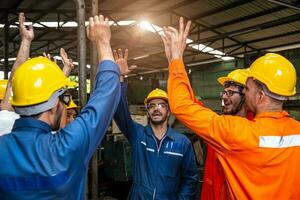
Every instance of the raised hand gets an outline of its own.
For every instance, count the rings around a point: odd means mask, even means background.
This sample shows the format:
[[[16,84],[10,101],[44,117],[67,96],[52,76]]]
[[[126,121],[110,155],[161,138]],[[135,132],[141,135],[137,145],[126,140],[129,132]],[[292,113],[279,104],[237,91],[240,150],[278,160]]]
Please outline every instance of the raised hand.
[[[162,36],[165,47],[166,55],[169,61],[175,59],[183,59],[183,53],[186,46],[186,42],[189,31],[191,25],[191,21],[188,21],[188,22],[184,28],[184,22],[182,17],[180,17],[179,28],[179,33],[178,30],[170,26],[166,27],[164,27],[164,32],[165,36]],[[168,57],[169,55],[170,59]]]
[[[97,16],[92,17],[89,18],[89,24],[86,30],[87,32],[87,36],[90,40],[91,41],[95,43],[97,50],[98,55],[99,63],[104,60],[110,60],[114,61],[112,50],[110,45],[111,33],[109,22],[108,18],[105,18],[101,15]]]
[[[105,18],[101,15],[97,16],[91,17],[89,19],[89,24],[87,28],[87,36],[91,41],[96,42],[106,43],[110,43],[111,35],[110,27],[109,26],[109,22],[108,18]]]
[[[51,54],[44,52],[43,51],[43,56],[56,63],[57,65],[57,61],[56,58],[52,57],[54,58],[52,58]]]
[[[34,39],[34,33],[32,25],[29,25],[28,28],[28,30],[24,24],[25,20],[25,18],[24,13],[19,13],[19,27],[20,35],[22,39],[22,40],[26,40],[30,42]]]
[[[63,67],[63,71],[65,75],[66,76],[68,77],[69,76],[71,72],[74,68],[75,67],[72,61],[72,59],[69,59],[67,54],[65,50],[62,48],[60,48],[60,55],[62,59],[62,62],[64,66]]]
[[[122,49],[117,49],[119,50],[113,50],[114,57],[115,61],[118,65],[122,76],[128,75],[133,70],[137,68],[137,66],[135,65],[131,65],[129,68],[128,65],[128,61],[127,63],[128,57],[128,49],[125,49],[124,54],[123,53]]]

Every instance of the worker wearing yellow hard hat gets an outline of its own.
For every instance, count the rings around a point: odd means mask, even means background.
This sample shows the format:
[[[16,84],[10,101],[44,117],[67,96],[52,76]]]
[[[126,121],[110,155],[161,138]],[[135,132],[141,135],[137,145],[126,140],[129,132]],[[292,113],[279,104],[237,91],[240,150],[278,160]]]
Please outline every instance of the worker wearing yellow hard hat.
[[[247,119],[252,119],[253,117],[250,118],[251,114],[247,112],[247,108],[245,102],[245,88],[247,79],[249,75],[249,69],[235,69],[226,76],[219,77],[217,80],[223,87],[223,91],[219,94],[222,101],[223,114],[236,116],[247,117]],[[226,188],[224,184],[226,180],[222,167],[217,157],[217,153],[216,152],[209,143],[206,143],[206,156],[202,187],[200,199],[202,200],[221,199],[224,197],[228,196]]]
[[[194,102],[195,97],[183,62],[183,56],[184,48],[176,44],[186,44],[190,23],[185,27],[182,19],[180,19],[179,31],[175,34],[173,29],[168,29],[164,30],[165,36],[163,34],[166,55],[170,55],[170,60],[168,86],[168,93],[170,108],[174,115],[185,125],[213,146],[224,172],[227,180],[225,184],[229,195],[226,199],[262,199],[266,200],[281,199],[291,199],[300,197],[300,190],[295,186],[300,184],[300,175],[299,171],[300,155],[300,123],[291,117],[283,109],[283,103],[288,97],[296,93],[296,81],[297,73],[292,63],[282,56],[275,53],[269,53],[259,58],[251,64],[246,84],[245,96],[248,109],[256,114],[254,120],[250,121],[242,117],[226,115],[220,115],[207,108],[200,106]]]
[[[74,101],[72,99],[70,103],[67,107],[67,124],[71,122],[77,117],[78,113],[78,107]]]
[[[195,195],[198,179],[198,175],[194,152],[191,143],[187,137],[173,130],[168,124],[168,120],[170,113],[168,102],[168,95],[164,90],[157,88],[151,91],[144,100],[147,116],[149,121],[148,125],[138,123],[132,120],[128,107],[127,96],[127,90],[128,86],[126,82],[123,82],[121,77],[121,98],[116,112],[114,118],[121,131],[128,139],[132,148],[132,169],[133,183],[127,199],[191,199]],[[115,59],[120,67],[123,77],[132,70],[128,69],[126,51],[124,58],[122,52],[115,53]]]
[[[244,105],[245,100],[244,95],[244,88],[246,84],[247,76],[248,78],[249,73],[248,69],[236,69],[231,72],[225,77],[220,77],[217,79],[220,84],[224,86],[224,90],[220,93],[220,98],[222,99],[223,113],[224,114],[226,114],[244,116],[246,112],[246,109]]]
[[[0,137],[0,180],[0,191],[1,199],[84,199],[87,171],[90,159],[97,149],[112,119],[120,98],[120,71],[114,60],[110,44],[111,33],[108,21],[102,15],[89,18],[87,37],[97,46],[99,62],[95,83],[94,92],[78,117],[63,128],[60,128],[60,123],[63,116],[63,111],[70,105],[71,97],[66,91],[66,87],[71,84],[57,64],[44,57],[38,57],[30,59],[23,63],[16,71],[12,81],[13,91],[12,103],[16,112],[20,114],[21,118],[16,120],[11,133]]]

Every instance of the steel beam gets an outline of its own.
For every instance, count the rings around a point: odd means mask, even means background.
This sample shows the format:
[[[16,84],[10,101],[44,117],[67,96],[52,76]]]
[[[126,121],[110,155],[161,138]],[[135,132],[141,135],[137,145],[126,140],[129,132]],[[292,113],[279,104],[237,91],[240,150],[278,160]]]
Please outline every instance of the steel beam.
[[[85,105],[87,100],[86,85],[86,44],[85,23],[85,1],[83,0],[74,0],[75,6],[76,4],[77,22],[78,22],[77,37],[78,47],[77,45],[78,50],[77,50],[79,62],[79,103],[81,107]]]

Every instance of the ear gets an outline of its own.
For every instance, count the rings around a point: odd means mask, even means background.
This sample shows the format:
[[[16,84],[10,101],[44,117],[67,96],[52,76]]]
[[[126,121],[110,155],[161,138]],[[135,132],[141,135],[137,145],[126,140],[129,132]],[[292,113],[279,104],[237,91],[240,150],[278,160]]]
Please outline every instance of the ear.
[[[264,102],[266,97],[266,96],[265,92],[261,90],[260,92],[259,90],[258,97],[258,101],[260,104]]]

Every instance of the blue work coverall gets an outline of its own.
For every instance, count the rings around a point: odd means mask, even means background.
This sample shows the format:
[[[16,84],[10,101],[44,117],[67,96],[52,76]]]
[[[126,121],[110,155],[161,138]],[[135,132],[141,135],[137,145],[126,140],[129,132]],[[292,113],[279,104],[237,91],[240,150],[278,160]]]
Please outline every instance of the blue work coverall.
[[[112,119],[120,98],[119,70],[117,65],[113,61],[105,60],[100,63],[96,79],[95,89],[88,102],[78,117],[64,128],[53,134],[50,126],[45,122],[29,117],[24,117],[16,120],[13,129],[11,133],[0,137],[0,199],[14,200],[19,199],[25,200],[50,199],[64,199],[68,200],[79,199],[84,199],[86,179],[89,161],[96,150],[107,129]]]
[[[128,199],[133,200],[149,200],[156,199],[163,200],[194,199],[198,181],[198,175],[194,152],[191,143],[187,137],[174,131],[173,129],[169,127],[159,146],[158,145],[150,124],[145,127],[137,123],[132,120],[129,112],[127,98],[127,83],[121,83],[121,98],[116,112],[114,118],[121,131],[125,134],[131,145],[132,151],[132,164],[133,184],[129,194]]]

